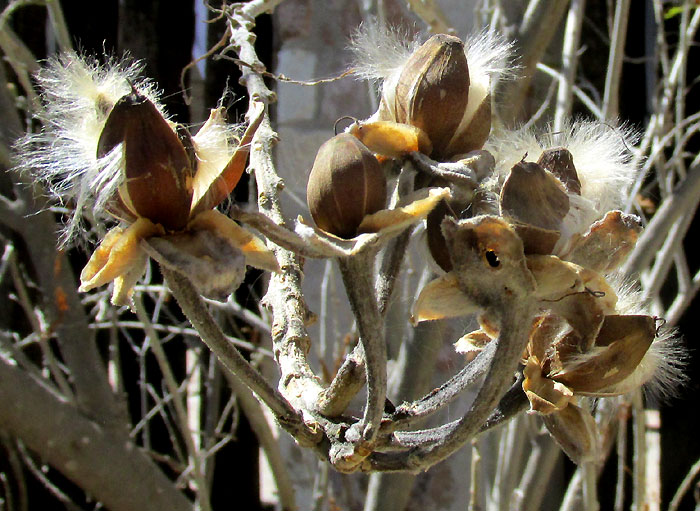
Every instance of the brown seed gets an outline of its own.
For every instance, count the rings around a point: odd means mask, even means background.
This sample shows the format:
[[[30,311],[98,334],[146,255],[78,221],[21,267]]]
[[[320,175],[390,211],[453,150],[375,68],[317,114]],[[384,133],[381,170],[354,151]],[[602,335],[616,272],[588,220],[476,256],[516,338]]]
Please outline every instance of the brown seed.
[[[369,149],[351,134],[343,133],[328,140],[319,149],[308,180],[307,189],[307,202],[313,218],[319,228],[342,238],[354,237],[363,218],[367,215],[383,209],[386,203],[386,178],[380,165]]]

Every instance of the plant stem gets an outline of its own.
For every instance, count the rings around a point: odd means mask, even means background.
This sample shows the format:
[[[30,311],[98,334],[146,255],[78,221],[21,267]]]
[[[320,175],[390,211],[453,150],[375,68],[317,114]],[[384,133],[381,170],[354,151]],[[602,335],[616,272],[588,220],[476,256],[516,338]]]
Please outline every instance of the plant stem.
[[[501,304],[503,315],[500,324],[500,334],[496,344],[494,357],[484,382],[467,413],[456,423],[439,427],[432,431],[427,429],[425,433],[428,438],[434,435],[435,440],[424,442],[419,447],[398,453],[374,453],[369,459],[371,469],[385,471],[408,470],[413,471],[426,469],[442,460],[460,448],[478,432],[509,386],[528,338],[532,307],[527,300],[507,300]]]
[[[383,414],[387,388],[387,377],[386,372],[387,356],[386,345],[383,335],[383,323],[377,305],[372,272],[374,252],[365,252],[354,257],[338,259],[341,273],[355,319],[357,323],[360,336],[360,342],[364,350],[368,389],[365,410],[362,422],[361,436],[364,441],[372,444],[377,436]]]
[[[307,445],[316,445],[319,439],[318,435],[308,428],[294,409],[249,363],[228,340],[212,317],[202,299],[188,279],[184,276],[161,265],[161,270],[173,294],[184,313],[199,333],[203,342],[208,346],[226,368],[259,396],[262,401],[268,406],[282,426],[301,442]]]

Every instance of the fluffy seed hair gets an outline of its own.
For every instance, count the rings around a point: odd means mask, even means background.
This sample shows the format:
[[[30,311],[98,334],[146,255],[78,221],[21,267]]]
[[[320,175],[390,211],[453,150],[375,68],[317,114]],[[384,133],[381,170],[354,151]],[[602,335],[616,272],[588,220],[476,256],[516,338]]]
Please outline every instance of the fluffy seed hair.
[[[513,44],[507,40],[501,35],[490,31],[484,30],[467,38],[465,42],[465,53],[467,57],[471,81],[481,76],[487,76],[491,78],[511,79],[516,76],[518,67],[514,65]]]
[[[97,59],[72,52],[67,52],[51,59],[36,77],[43,105],[35,117],[43,124],[40,132],[25,135],[15,146],[18,169],[35,177],[46,185],[52,197],[74,209],[61,237],[62,246],[74,238],[84,214],[88,211],[98,218],[103,216],[106,205],[122,182],[121,162],[119,147],[99,160],[96,156],[98,139],[109,113],[116,102],[134,88],[147,97],[163,113],[153,83],[141,77],[143,64],[127,58],[118,60],[111,57],[104,66]]]
[[[585,232],[592,223],[600,218],[608,211],[621,208],[627,196],[629,188],[639,171],[632,163],[631,148],[637,140],[637,132],[625,126],[613,127],[597,121],[577,120],[570,122],[561,132],[553,132],[551,127],[544,130],[525,129],[495,133],[484,147],[496,157],[496,171],[488,186],[498,189],[514,165],[525,158],[529,161],[537,161],[543,150],[556,147],[564,147],[572,153],[574,163],[581,185],[581,195],[569,194],[571,208],[564,222],[562,237],[566,238],[572,234]]]
[[[362,79],[373,81],[385,80],[393,74],[398,73],[408,58],[422,43],[421,39],[411,34],[407,30],[397,27],[391,27],[375,22],[368,22],[361,25],[352,35],[349,47],[353,54],[352,67],[355,75]]]

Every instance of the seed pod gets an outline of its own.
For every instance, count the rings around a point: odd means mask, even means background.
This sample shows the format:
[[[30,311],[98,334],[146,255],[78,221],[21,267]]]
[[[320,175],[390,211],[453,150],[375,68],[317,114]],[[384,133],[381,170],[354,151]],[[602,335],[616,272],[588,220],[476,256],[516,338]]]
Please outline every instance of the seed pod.
[[[124,184],[120,189],[120,196],[123,206],[138,216],[147,218],[155,224],[160,224],[168,230],[176,230],[184,228],[189,217],[192,194],[192,179],[193,171],[188,154],[177,134],[151,101],[135,91],[117,101],[107,119],[98,142],[97,158],[104,156],[121,143],[124,161]]]
[[[560,230],[562,220],[568,212],[570,207],[568,195],[560,181],[550,173],[547,172],[537,163],[523,161],[516,164],[512,169],[501,190],[500,203],[501,214],[511,219],[545,229]]]
[[[472,80],[472,84],[469,90],[469,101],[461,121],[452,138],[449,142],[444,150],[444,156],[449,157],[481,149],[490,135],[492,110],[491,107],[491,96],[487,89],[482,86],[476,86]]]
[[[468,66],[463,43],[459,38],[443,34],[433,36],[414,52],[404,66],[394,88],[388,87],[383,92],[383,99],[396,122],[410,124],[422,129],[433,143],[433,149],[436,156],[441,156],[452,138],[461,121],[467,106],[470,80]]]
[[[554,413],[542,416],[547,429],[562,449],[573,462],[579,465],[585,462],[595,460],[596,454],[600,453],[599,434],[595,421],[589,411],[573,404],[569,404],[564,409]]]
[[[562,147],[546,149],[541,155],[537,163],[543,168],[557,177],[562,183],[568,192],[577,195],[581,195],[581,184],[573,161],[573,157],[570,151]]]
[[[452,262],[448,250],[446,241],[441,231],[441,224],[446,215],[454,217],[453,213],[446,201],[441,201],[428,215],[426,219],[426,236],[428,248],[435,262],[446,272],[452,271]]]
[[[384,208],[386,201],[386,178],[377,160],[367,147],[351,134],[343,133],[328,140],[319,149],[308,180],[307,189],[307,202],[313,218],[319,228],[342,238],[350,238],[356,236],[358,227],[365,216]]]

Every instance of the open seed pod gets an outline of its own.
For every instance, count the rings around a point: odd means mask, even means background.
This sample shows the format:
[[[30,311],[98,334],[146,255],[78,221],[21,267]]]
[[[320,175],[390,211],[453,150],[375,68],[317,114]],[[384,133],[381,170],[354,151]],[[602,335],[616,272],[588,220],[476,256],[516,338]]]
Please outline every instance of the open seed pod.
[[[118,207],[134,217],[145,217],[169,230],[178,230],[184,228],[190,215],[190,206],[192,195],[192,182],[195,170],[187,150],[174,130],[150,100],[135,90],[131,93],[119,99],[110,113],[98,141],[97,158],[103,157],[119,145],[123,143],[125,183],[119,189]]]
[[[569,211],[570,206],[568,197],[563,185],[555,176],[547,172],[537,163],[522,161],[513,166],[502,188],[500,196],[500,205],[501,215],[510,219],[544,229],[559,230],[563,219]]]
[[[433,152],[438,156],[443,156],[444,151],[459,126],[468,103],[469,85],[469,71],[463,43],[459,38],[443,34],[437,34],[430,38],[414,52],[405,64],[396,82],[384,84],[381,110],[388,116],[387,120],[413,125],[423,130],[433,144]]]
[[[319,228],[342,238],[352,238],[357,234],[358,228],[365,216],[385,208],[387,189],[386,178],[380,164],[370,150],[352,134],[344,133],[336,136],[325,142],[318,151],[307,184],[307,202],[312,216]]]

